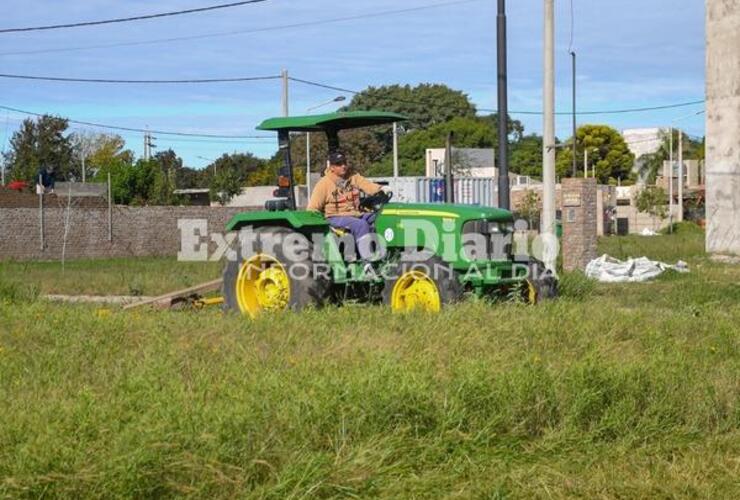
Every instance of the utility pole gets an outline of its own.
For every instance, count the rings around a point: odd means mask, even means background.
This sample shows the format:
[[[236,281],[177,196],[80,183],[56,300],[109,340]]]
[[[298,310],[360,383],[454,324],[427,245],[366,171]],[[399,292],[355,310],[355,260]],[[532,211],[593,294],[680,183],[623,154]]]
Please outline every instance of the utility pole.
[[[285,68],[281,71],[282,89],[282,113],[284,117],[289,117],[289,81],[288,72]]]
[[[86,183],[86,164],[85,166],[86,158],[86,151],[85,153],[84,148],[83,146],[82,156],[81,154],[82,174],[82,184]]]
[[[550,271],[555,271],[556,262],[555,243],[555,163],[554,102],[555,98],[554,83],[554,0],[544,0],[544,64],[543,103],[544,112],[543,127],[543,208],[541,218],[541,231],[544,241],[544,264]]]
[[[678,222],[683,221],[683,172],[684,168],[683,163],[683,151],[682,132],[679,128],[678,133],[678,214],[677,218]]]
[[[151,152],[152,148],[156,148],[156,145],[152,141],[157,138],[152,136],[150,132],[146,132],[144,138],[144,157],[145,161],[149,161],[152,155]]]
[[[399,174],[398,151],[398,135],[397,122],[393,122],[393,177],[398,179]]]
[[[311,132],[306,132],[306,180],[307,194],[307,198],[310,199],[311,193]]]
[[[669,232],[673,233],[672,232],[673,226],[673,183],[674,173],[673,150],[673,127],[670,128],[669,151]]]
[[[498,77],[497,81],[498,99],[498,177],[499,207],[506,210],[510,210],[510,189],[508,163],[508,106],[507,83],[507,40],[505,4],[505,0],[498,0],[497,33],[497,61]]]
[[[584,170],[583,168],[584,174],[584,178],[587,178],[588,176],[588,149],[586,148],[584,148]]]
[[[577,175],[577,126],[576,103],[576,53],[571,50],[572,62],[572,126],[573,132],[572,159],[572,172],[574,179]]]
[[[445,203],[454,203],[454,188],[452,146],[453,132],[449,131],[446,138],[445,155]]]
[[[311,190],[311,132],[306,132],[306,180],[307,196],[310,200]],[[346,97],[340,95],[328,101],[317,104],[306,109],[306,113],[308,113],[323,106],[336,102],[340,102],[346,100]],[[285,79],[283,83],[284,85],[284,113],[287,117],[287,71],[284,71],[283,79]]]

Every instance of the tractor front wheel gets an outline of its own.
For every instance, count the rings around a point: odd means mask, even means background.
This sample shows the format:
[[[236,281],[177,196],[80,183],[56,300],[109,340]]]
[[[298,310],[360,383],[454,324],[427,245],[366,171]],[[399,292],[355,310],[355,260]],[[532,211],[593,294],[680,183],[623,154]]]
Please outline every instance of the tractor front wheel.
[[[419,310],[429,312],[439,312],[444,305],[456,302],[462,298],[463,290],[456,271],[438,257],[434,255],[428,255],[421,259],[406,262],[402,260],[391,265],[386,271],[386,276],[383,294],[383,301],[395,312],[405,312],[413,310]]]

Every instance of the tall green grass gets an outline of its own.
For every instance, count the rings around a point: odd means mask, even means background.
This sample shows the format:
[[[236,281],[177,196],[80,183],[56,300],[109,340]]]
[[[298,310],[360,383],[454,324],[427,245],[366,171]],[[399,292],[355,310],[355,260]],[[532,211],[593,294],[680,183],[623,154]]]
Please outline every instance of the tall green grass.
[[[628,286],[608,286],[573,278],[563,299],[532,307],[519,304],[472,302],[447,309],[439,315],[392,315],[383,307],[354,306],[262,317],[256,322],[210,309],[197,312],[119,312],[0,296],[0,497],[169,497],[173,496],[283,498],[325,497],[596,498],[737,497],[740,468],[740,365],[738,268],[704,262],[695,236],[691,273]]]
[[[174,258],[136,258],[134,259],[114,259],[80,260],[67,262],[63,270],[60,262],[0,262],[0,284],[17,285],[33,284],[42,294],[99,295],[157,295],[188,287],[220,277],[223,265],[219,262],[179,262]]]

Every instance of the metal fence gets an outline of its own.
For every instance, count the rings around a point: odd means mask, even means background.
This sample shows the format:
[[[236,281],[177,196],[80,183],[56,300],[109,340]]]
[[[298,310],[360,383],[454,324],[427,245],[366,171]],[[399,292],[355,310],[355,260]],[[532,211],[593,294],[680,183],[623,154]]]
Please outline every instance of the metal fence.
[[[445,183],[443,178],[429,177],[377,177],[369,180],[387,186],[394,192],[394,201],[406,203],[442,203],[445,199]],[[498,207],[498,192],[495,179],[491,177],[482,178],[472,177],[461,177],[453,179],[454,199],[455,203],[483,206]]]

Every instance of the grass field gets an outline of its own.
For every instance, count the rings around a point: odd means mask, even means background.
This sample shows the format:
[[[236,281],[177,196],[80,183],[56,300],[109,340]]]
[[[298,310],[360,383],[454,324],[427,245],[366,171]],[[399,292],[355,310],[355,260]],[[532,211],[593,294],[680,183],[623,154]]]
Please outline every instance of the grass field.
[[[649,284],[597,285],[576,274],[563,276],[563,298],[537,307],[469,302],[448,309],[438,316],[389,314],[385,308],[357,306],[248,320],[214,310],[170,312],[119,312],[78,305],[54,305],[32,299],[38,291],[64,293],[129,293],[133,276],[145,296],[218,275],[218,265],[185,267],[188,278],[179,277],[180,265],[166,259],[69,264],[63,276],[57,264],[2,264],[0,296],[0,496],[129,497],[190,495],[198,497],[433,497],[540,498],[692,497],[737,498],[740,494],[740,326],[740,268],[713,263],[703,255],[703,233],[685,225],[672,236],[610,238],[601,242],[602,250],[618,257],[633,255],[690,262],[690,275],[668,274]]]

